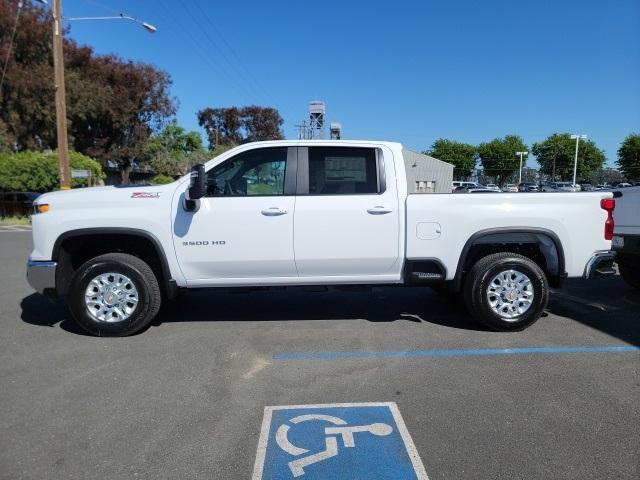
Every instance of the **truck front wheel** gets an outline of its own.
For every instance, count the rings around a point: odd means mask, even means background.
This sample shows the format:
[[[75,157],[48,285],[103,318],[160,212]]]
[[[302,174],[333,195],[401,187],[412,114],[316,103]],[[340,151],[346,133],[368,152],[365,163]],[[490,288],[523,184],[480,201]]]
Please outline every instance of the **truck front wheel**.
[[[464,295],[466,308],[472,315],[491,329],[497,331],[519,331],[529,326],[539,319],[548,303],[549,291],[546,276],[539,266],[529,258],[514,253],[505,252],[489,255],[479,260],[472,268],[464,282]]]
[[[91,334],[99,336],[123,336],[130,335],[146,327],[158,313],[161,301],[161,294],[156,276],[148,264],[135,256],[119,253],[112,253],[96,257],[86,262],[74,273],[69,290],[68,302],[73,317],[80,326]]]

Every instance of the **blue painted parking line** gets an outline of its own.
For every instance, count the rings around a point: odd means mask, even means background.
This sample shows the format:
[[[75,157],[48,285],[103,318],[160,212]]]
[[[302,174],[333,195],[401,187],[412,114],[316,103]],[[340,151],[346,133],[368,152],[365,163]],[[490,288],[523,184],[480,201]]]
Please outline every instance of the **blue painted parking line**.
[[[616,345],[606,346],[553,346],[531,347],[497,348],[475,349],[445,349],[406,351],[333,351],[289,352],[277,353],[273,355],[273,360],[302,360],[317,359],[322,360],[370,358],[375,357],[395,357],[399,358],[414,357],[441,357],[474,356],[510,355],[527,354],[558,354],[581,353],[619,353],[640,352],[640,346]]]
[[[279,480],[292,479],[315,480],[428,480],[426,472],[396,404],[392,402],[358,403],[281,406],[266,407],[256,457],[252,480]]]

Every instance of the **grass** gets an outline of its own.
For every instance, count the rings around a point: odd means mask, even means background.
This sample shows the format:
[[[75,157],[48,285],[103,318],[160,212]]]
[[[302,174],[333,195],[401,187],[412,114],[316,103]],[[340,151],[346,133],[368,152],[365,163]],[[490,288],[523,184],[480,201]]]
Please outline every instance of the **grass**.
[[[8,217],[0,217],[0,225],[27,225],[27,226],[31,224],[30,217],[6,216]]]

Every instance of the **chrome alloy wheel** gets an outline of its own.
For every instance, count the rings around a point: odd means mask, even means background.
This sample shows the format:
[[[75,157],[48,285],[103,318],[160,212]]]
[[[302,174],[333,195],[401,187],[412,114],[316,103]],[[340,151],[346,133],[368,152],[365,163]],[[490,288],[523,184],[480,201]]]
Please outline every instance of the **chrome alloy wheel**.
[[[123,321],[129,318],[135,310],[139,300],[138,292],[135,285],[131,279],[119,273],[111,272],[98,275],[89,282],[85,292],[85,303],[87,311],[92,318],[97,321],[111,323]]]
[[[497,315],[506,320],[509,321],[523,314],[531,307],[534,297],[533,286],[530,279],[524,274],[516,270],[510,269],[498,273],[491,281],[486,291],[487,299],[490,307]]]

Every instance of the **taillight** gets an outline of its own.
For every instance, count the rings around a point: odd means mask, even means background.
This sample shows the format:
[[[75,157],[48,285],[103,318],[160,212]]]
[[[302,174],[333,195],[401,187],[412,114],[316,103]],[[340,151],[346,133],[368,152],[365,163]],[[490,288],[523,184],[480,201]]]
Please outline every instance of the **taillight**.
[[[615,208],[615,199],[611,198],[600,199],[601,208],[607,212],[607,218],[605,222],[604,234],[605,240],[610,240],[613,238],[614,226],[615,225],[613,216],[613,212]]]

